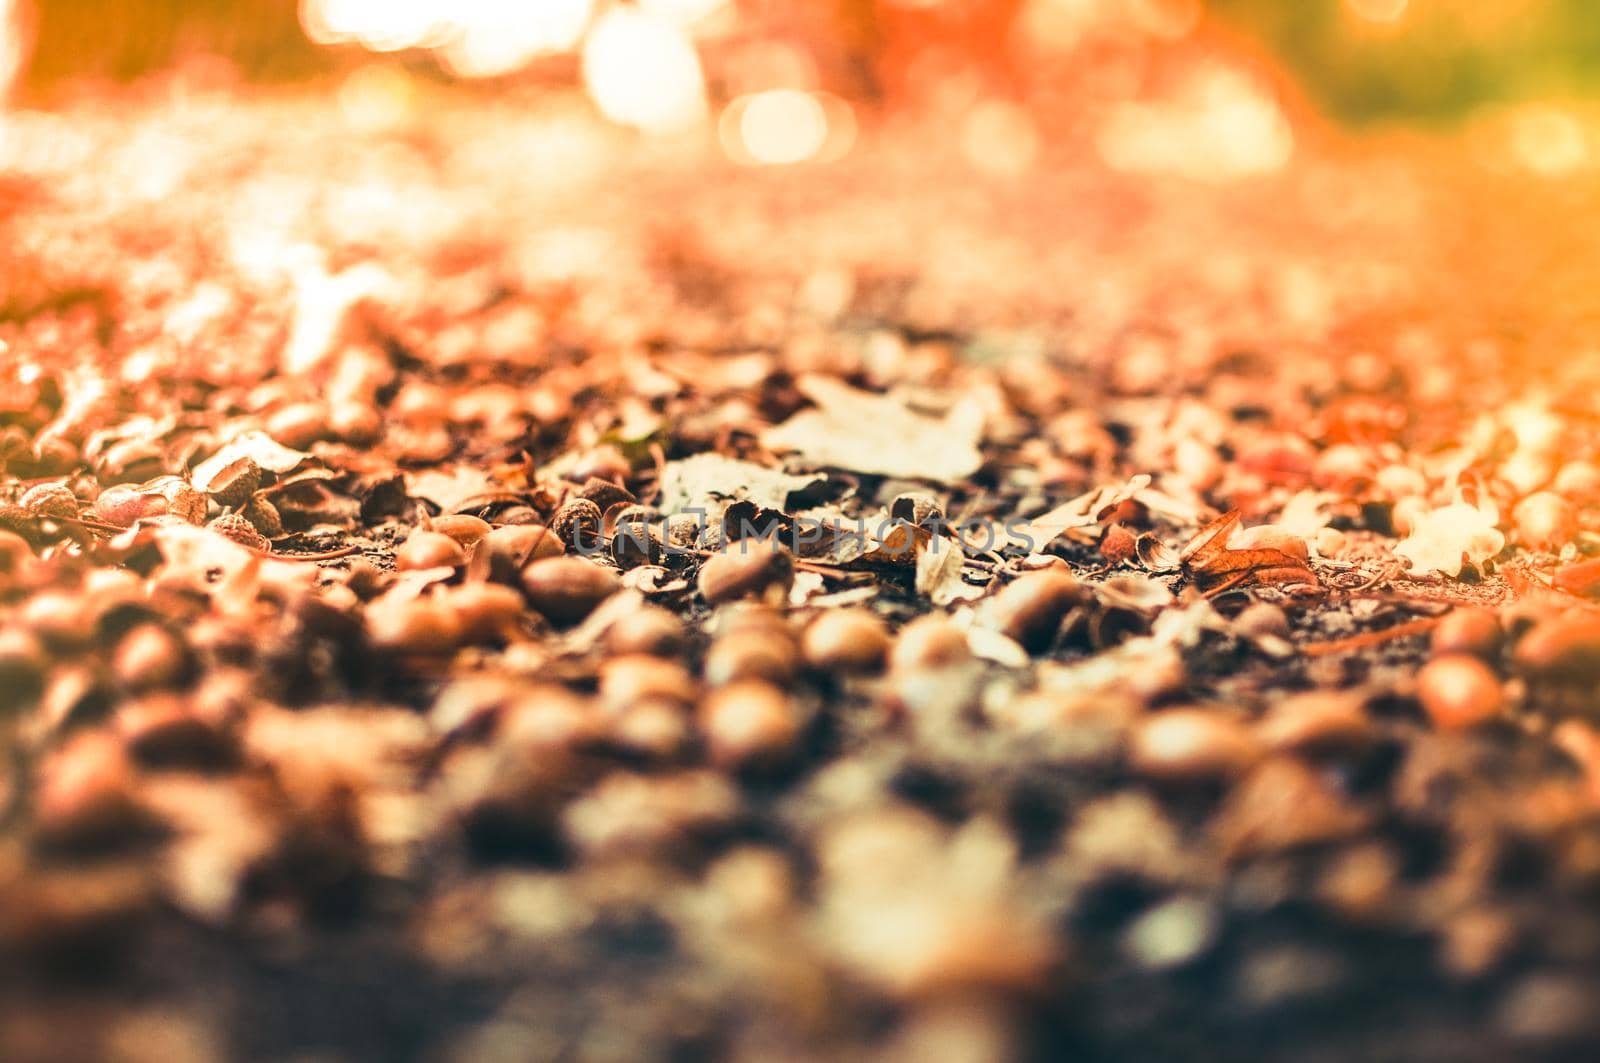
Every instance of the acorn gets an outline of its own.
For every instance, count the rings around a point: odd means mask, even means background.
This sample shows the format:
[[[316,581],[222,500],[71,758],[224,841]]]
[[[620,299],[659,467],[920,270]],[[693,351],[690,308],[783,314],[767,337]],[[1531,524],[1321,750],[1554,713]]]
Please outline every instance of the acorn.
[[[19,625],[0,626],[0,690],[5,690],[16,708],[38,696],[50,665],[50,658],[39,638]]]
[[[33,549],[25,538],[11,531],[0,528],[0,575],[8,575],[15,572],[23,566],[26,561],[34,557]]]
[[[347,399],[331,403],[328,414],[328,428],[335,438],[354,445],[364,445],[376,442],[383,435],[383,419],[377,408],[367,402]]]
[[[121,637],[113,654],[112,669],[117,681],[126,688],[138,691],[175,686],[187,676],[191,666],[190,655],[182,641],[158,624],[144,623],[135,627]]]
[[[707,602],[714,605],[752,596],[776,605],[786,601],[793,578],[793,560],[787,550],[780,545],[765,541],[742,540],[728,545],[725,550],[706,561],[698,576],[698,588]]]
[[[127,702],[116,714],[115,727],[131,754],[142,764],[149,767],[210,767],[228,763],[234,753],[228,737],[198,715],[176,694],[158,694]]]
[[[401,602],[380,601],[366,610],[367,631],[372,645],[379,649],[403,654],[426,655],[441,655],[450,653],[457,647],[464,633],[464,624],[456,612],[438,595],[420,597]]]
[[[646,654],[663,657],[673,657],[685,649],[685,634],[683,624],[675,614],[658,606],[644,605],[619,618],[606,633],[606,644],[611,653],[618,655]]]
[[[445,590],[443,596],[444,602],[455,614],[461,626],[461,639],[468,643],[482,643],[500,640],[514,630],[525,606],[522,596],[513,588],[494,583],[468,582]]]
[[[940,614],[928,614],[913,621],[900,630],[894,641],[890,659],[892,670],[899,672],[912,672],[925,669],[936,669],[966,663],[973,659],[966,633]]]
[[[882,669],[892,643],[886,626],[878,616],[864,609],[833,609],[825,611],[807,627],[802,638],[802,650],[806,662],[817,671],[847,673],[873,673]]]
[[[560,556],[536,560],[525,567],[521,575],[522,588],[533,607],[553,622],[559,624],[576,624],[621,586],[615,571],[579,557]]]
[[[616,745],[635,754],[662,759],[674,758],[686,750],[691,742],[691,732],[687,718],[680,705],[668,699],[651,698],[636,703],[624,711],[611,722],[608,735]]]
[[[704,660],[704,674],[707,682],[715,687],[743,680],[757,679],[780,684],[789,682],[798,673],[801,657],[799,648],[789,630],[752,625],[726,631],[713,642]]]
[[[214,474],[206,487],[206,492],[218,505],[226,507],[237,507],[245,505],[260,487],[263,479],[263,470],[250,456],[241,456]]]
[[[623,517],[614,525],[609,552],[619,568],[626,569],[655,563],[660,559],[661,546],[654,524],[649,519]]]
[[[466,553],[460,543],[448,535],[435,531],[416,529],[395,551],[395,567],[400,570],[420,570],[438,567],[457,567],[466,563]]]
[[[602,514],[608,513],[616,506],[637,502],[636,497],[621,485],[621,477],[614,481],[608,478],[592,477],[585,481],[576,493],[577,498],[593,502]]]
[[[592,501],[585,498],[575,498],[567,501],[558,508],[552,518],[550,528],[567,549],[576,553],[587,554],[595,552],[602,547],[602,510]]]
[[[1215,709],[1180,708],[1161,711],[1140,720],[1132,735],[1129,753],[1131,765],[1141,775],[1161,781],[1174,782],[1221,781],[1241,775],[1261,757],[1261,743],[1247,726],[1233,717]]]
[[[133,798],[133,770],[123,746],[114,736],[103,730],[81,732],[45,759],[40,767],[33,805],[33,826],[41,841],[53,846],[88,847],[118,843],[140,824],[142,816]]]
[[[445,535],[457,542],[462,548],[470,548],[488,535],[493,528],[488,522],[478,517],[467,514],[447,514],[430,519],[430,527],[433,532]]]
[[[246,519],[263,535],[269,539],[273,539],[283,536],[285,532],[280,513],[274,504],[263,498],[257,497],[250,500],[241,511],[241,515]]]
[[[1565,464],[1558,470],[1552,484],[1554,490],[1570,500],[1585,503],[1600,500],[1600,466],[1588,461],[1573,461]]]
[[[642,701],[653,699],[667,701],[686,707],[693,703],[698,693],[697,686],[687,670],[677,663],[646,655],[629,655],[608,659],[600,668],[599,693],[602,703],[613,710],[622,710]]]
[[[1280,606],[1266,602],[1257,602],[1245,608],[1234,618],[1233,627],[1239,634],[1252,638],[1259,638],[1265,636],[1275,636],[1279,638],[1287,638],[1290,633],[1290,623],[1286,612]]]
[[[1422,669],[1417,678],[1417,696],[1428,715],[1440,730],[1463,730],[1500,717],[1505,701],[1499,677],[1479,659],[1461,653],[1436,657]]]
[[[85,645],[94,639],[97,614],[87,596],[61,591],[44,591],[34,595],[21,604],[20,618],[25,626],[51,648],[69,648]]]
[[[1343,751],[1360,748],[1372,738],[1374,730],[1359,696],[1345,691],[1314,691],[1284,698],[1273,705],[1255,727],[1255,735],[1274,751],[1287,752]]]
[[[758,681],[743,681],[719,689],[708,697],[700,713],[700,724],[712,760],[723,767],[742,767],[779,762],[792,754],[800,735],[800,719],[792,700],[774,685]]]
[[[1431,643],[1434,655],[1467,654],[1491,660],[1499,654],[1504,634],[1499,619],[1493,611],[1479,607],[1462,606],[1453,610],[1442,619],[1433,631]]]
[[[303,450],[316,442],[327,439],[333,434],[329,425],[329,411],[323,403],[305,401],[292,403],[278,408],[268,415],[265,424],[266,432],[275,440],[287,447]]]
[[[48,482],[34,485],[22,494],[18,501],[19,506],[35,517],[73,520],[78,516],[79,506],[78,499],[64,483]]]
[[[987,625],[1013,639],[1033,654],[1047,650],[1054,641],[1062,619],[1070,608],[1082,600],[1083,592],[1075,578],[1060,566],[1024,574],[1009,584],[987,603],[982,614]]]
[[[493,528],[481,540],[481,548],[487,551],[489,578],[502,583],[514,583],[528,562],[541,558],[557,556],[564,552],[563,544],[553,531],[539,523],[509,524]]]
[[[271,552],[271,542],[245,517],[237,513],[226,513],[207,523],[206,527],[247,548],[265,553]]]
[[[1553,551],[1573,540],[1577,531],[1576,515],[1571,503],[1554,492],[1542,491],[1529,495],[1515,506],[1512,516],[1519,538],[1529,547],[1540,550]]]
[[[1512,659],[1518,670],[1534,678],[1574,683],[1586,683],[1600,680],[1600,618],[1579,614],[1568,614],[1542,620],[1520,638],[1513,652]]]

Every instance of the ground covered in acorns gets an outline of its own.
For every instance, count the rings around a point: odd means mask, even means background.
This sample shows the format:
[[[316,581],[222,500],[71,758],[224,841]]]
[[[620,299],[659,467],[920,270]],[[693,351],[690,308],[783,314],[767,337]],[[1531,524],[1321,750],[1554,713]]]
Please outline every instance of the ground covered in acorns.
[[[844,162],[771,171],[735,168],[698,143],[640,141],[600,127],[577,103],[433,99],[410,115],[160,89],[5,119],[0,194],[0,694],[6,750],[0,862],[0,1058],[156,1060],[1138,1059],[1567,1058],[1600,1034],[1600,776],[1597,509],[1593,189],[1500,170],[1472,144],[1307,135],[1285,174],[1219,187],[1110,173],[1067,131],[1027,177],[990,177],[968,167],[935,120],[870,119]]]

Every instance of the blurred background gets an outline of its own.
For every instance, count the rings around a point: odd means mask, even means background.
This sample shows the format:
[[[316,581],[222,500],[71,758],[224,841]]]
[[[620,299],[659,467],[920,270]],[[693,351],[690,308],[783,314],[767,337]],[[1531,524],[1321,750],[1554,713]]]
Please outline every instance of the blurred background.
[[[710,128],[733,161],[770,166],[826,161],[848,152],[860,127],[887,113],[934,113],[959,122],[955,132],[996,172],[1026,170],[1042,142],[1084,137],[1112,167],[1228,179],[1280,168],[1294,150],[1292,130],[1319,123],[1366,130],[1375,125],[1490,126],[1528,168],[1562,174],[1587,167],[1599,141],[1587,101],[1600,91],[1600,22],[1590,0],[552,0],[105,0],[0,0],[0,89],[13,107],[51,106],[106,86],[175,71],[192,80],[272,86],[324,84],[375,114],[412,98],[420,85],[465,84],[502,94],[512,90],[580,93],[607,121],[655,135]]]

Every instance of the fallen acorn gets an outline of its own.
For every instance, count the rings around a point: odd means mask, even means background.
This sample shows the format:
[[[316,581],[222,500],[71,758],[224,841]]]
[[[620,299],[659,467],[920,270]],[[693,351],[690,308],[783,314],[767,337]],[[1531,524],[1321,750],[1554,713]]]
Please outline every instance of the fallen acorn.
[[[1062,567],[1053,567],[1025,574],[1009,584],[987,603],[981,615],[986,625],[1004,634],[1035,654],[1046,651],[1054,641],[1061,621],[1071,607],[1083,600],[1084,591],[1073,576]]]
[[[871,673],[881,670],[890,647],[890,639],[886,626],[876,615],[864,609],[837,609],[825,611],[808,625],[802,637],[803,656],[811,667],[820,671],[847,673]]]
[[[79,506],[77,497],[65,484],[57,482],[35,484],[21,495],[17,504],[31,515],[42,518],[73,519],[78,516]]]
[[[1265,636],[1275,636],[1279,638],[1287,638],[1291,631],[1288,615],[1280,606],[1267,602],[1257,602],[1247,607],[1235,617],[1232,626],[1239,634],[1252,638],[1259,638]]]
[[[239,507],[247,503],[262,484],[263,470],[250,456],[241,456],[213,474],[205,485],[206,493],[222,507]]]
[[[1535,549],[1552,551],[1571,541],[1577,532],[1576,514],[1570,502],[1553,492],[1541,491],[1530,495],[1517,504],[1513,510],[1512,517],[1519,539],[1525,544]]]
[[[108,488],[99,495],[94,504],[95,515],[105,522],[121,527],[127,527],[142,519],[170,514],[188,523],[199,525],[204,523],[207,506],[206,498],[184,480],[175,476],[163,476],[139,485],[118,485]]]
[[[576,556],[558,556],[533,561],[523,569],[521,576],[522,587],[531,605],[551,621],[558,624],[572,624],[580,621],[620,587],[620,580],[614,570]]]
[[[253,550],[264,552],[271,552],[271,542],[247,519],[239,513],[226,513],[209,522],[206,527],[241,545]]]
[[[34,832],[47,845],[74,849],[110,846],[124,840],[144,819],[133,797],[133,769],[122,743],[104,729],[79,734],[47,758],[40,767],[33,803]]]
[[[1434,630],[1431,642],[1433,652],[1438,655],[1457,654],[1468,654],[1483,658],[1493,658],[1499,655],[1504,635],[1498,616],[1490,610],[1477,607],[1459,607],[1443,617]]]
[[[492,528],[480,541],[480,549],[487,552],[489,578],[502,583],[514,583],[526,564],[536,559],[558,556],[564,552],[563,544],[553,531],[541,524],[529,523],[525,524],[508,524]]]
[[[924,669],[938,669],[968,662],[973,659],[966,633],[958,628],[942,615],[930,614],[919,618],[906,625],[895,638],[890,657],[892,671],[909,673]]]
[[[792,634],[785,628],[773,628],[751,625],[727,631],[718,637],[707,652],[704,664],[704,676],[710,685],[719,686],[739,681],[757,679],[779,684],[788,683],[798,673],[801,655]]]
[[[1129,756],[1131,767],[1140,775],[1163,782],[1197,782],[1226,780],[1243,774],[1261,757],[1262,744],[1245,724],[1221,710],[1196,708],[1174,708],[1155,713],[1137,722],[1130,739]]]
[[[1504,704],[1504,697],[1499,677],[1478,658],[1463,654],[1452,654],[1435,658],[1422,669],[1417,678],[1417,696],[1431,720],[1442,730],[1464,730],[1500,717]]]
[[[1374,738],[1374,727],[1363,706],[1361,696],[1345,691],[1313,691],[1285,698],[1273,705],[1255,727],[1255,733],[1262,743],[1274,751],[1299,753],[1342,752],[1361,748]]]
[[[608,630],[605,637],[607,648],[613,653],[619,655],[647,654],[664,657],[675,656],[683,650],[685,643],[684,625],[675,614],[658,606],[645,605],[619,618]]]
[[[112,661],[113,674],[122,686],[131,690],[142,691],[178,685],[187,675],[192,665],[187,647],[173,634],[157,624],[145,623],[137,626],[122,636],[115,649]]]
[[[515,589],[494,583],[468,582],[448,589],[441,594],[445,605],[454,612],[460,624],[462,641],[469,643],[492,642],[503,638],[514,629],[525,606],[523,598]]]
[[[598,505],[587,498],[573,498],[562,505],[555,511],[550,524],[550,529],[568,550],[584,554],[593,553],[601,548],[603,515]]]
[[[486,521],[478,517],[467,514],[447,514],[432,518],[429,522],[430,530],[449,537],[464,548],[470,548],[488,535],[493,527]]]
[[[752,596],[776,605],[785,601],[793,581],[793,560],[786,549],[774,543],[742,540],[728,545],[723,552],[707,560],[700,570],[697,582],[699,590],[706,601],[714,605]]]
[[[455,610],[439,596],[425,596],[401,602],[380,601],[367,608],[366,615],[368,636],[373,646],[379,649],[403,654],[434,655],[448,654],[458,646],[465,632],[463,623]]]
[[[184,767],[204,769],[222,765],[232,761],[233,747],[230,738],[195,713],[180,697],[169,693],[132,700],[119,709],[115,718],[115,728],[136,761],[147,768],[169,768]]]
[[[441,532],[419,529],[414,531],[395,551],[395,568],[402,570],[419,570],[440,567],[457,567],[466,563],[466,552],[457,540]]]
[[[697,685],[686,669],[677,663],[646,655],[630,655],[609,659],[600,668],[599,693],[601,703],[614,712],[621,711],[645,700],[661,700],[687,707],[693,703],[698,693]]]
[[[701,710],[700,723],[712,761],[724,766],[742,767],[779,762],[792,753],[800,733],[799,716],[791,700],[777,687],[761,681],[742,681],[721,688],[710,695]]]
[[[1574,614],[1566,614],[1541,621],[1521,637],[1514,648],[1512,660],[1518,670],[1532,678],[1576,683],[1591,682],[1600,678],[1600,618]]]

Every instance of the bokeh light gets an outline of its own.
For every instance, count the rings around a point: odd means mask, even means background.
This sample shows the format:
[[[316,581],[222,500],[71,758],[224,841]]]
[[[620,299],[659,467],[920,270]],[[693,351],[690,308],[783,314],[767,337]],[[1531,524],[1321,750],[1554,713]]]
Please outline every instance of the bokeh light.
[[[1344,0],[1346,8],[1359,19],[1375,23],[1393,23],[1399,21],[1406,13],[1409,7],[1409,0]]]
[[[601,16],[585,41],[582,60],[584,81],[596,105],[611,120],[649,132],[674,132],[693,126],[704,118],[707,106],[703,72],[696,51],[680,24],[635,9],[617,8]]]
[[[539,55],[569,51],[577,45],[591,16],[592,0],[542,0],[538,3],[508,4],[500,0],[464,0],[453,6],[452,15],[457,31],[439,53],[447,69],[461,77],[492,77],[515,72]]]
[[[1515,161],[1527,170],[1544,177],[1564,177],[1584,168],[1591,159],[1588,136],[1583,125],[1574,115],[1552,106],[1530,106],[1519,111],[1512,117],[1510,129],[1510,151]]]
[[[738,163],[756,166],[781,166],[837,159],[848,151],[856,132],[852,108],[846,101],[827,93],[787,88],[762,91],[735,98],[724,110],[719,120],[719,136],[726,155]]]
[[[20,0],[0,0],[0,104],[7,99],[19,73],[24,53],[24,30]]]
[[[1192,75],[1179,92],[1170,98],[1147,102],[1125,102],[1114,106],[1101,125],[1097,141],[1102,158],[1112,168],[1126,172],[1173,175],[1204,181],[1230,181],[1266,175],[1282,169],[1293,157],[1294,137],[1288,119],[1272,95],[1239,70],[1215,64]]]
[[[961,125],[960,140],[962,152],[971,164],[982,172],[1001,177],[1013,177],[1028,171],[1033,165],[1040,151],[1040,136],[1035,121],[1024,107],[1006,100],[986,100],[977,104],[968,112]]]

